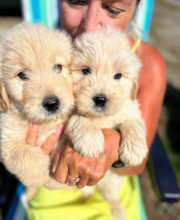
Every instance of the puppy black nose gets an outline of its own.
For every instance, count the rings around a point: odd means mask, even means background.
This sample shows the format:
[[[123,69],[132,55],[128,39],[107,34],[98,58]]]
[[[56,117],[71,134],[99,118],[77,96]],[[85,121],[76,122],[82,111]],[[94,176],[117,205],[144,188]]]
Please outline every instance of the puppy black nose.
[[[53,112],[57,110],[58,109],[60,105],[60,101],[57,97],[53,96],[54,97],[46,97],[43,101],[42,106],[49,112]]]
[[[107,101],[107,97],[106,96],[102,94],[99,94],[95,96],[94,95],[93,100],[94,102],[97,107],[104,107],[106,105]]]

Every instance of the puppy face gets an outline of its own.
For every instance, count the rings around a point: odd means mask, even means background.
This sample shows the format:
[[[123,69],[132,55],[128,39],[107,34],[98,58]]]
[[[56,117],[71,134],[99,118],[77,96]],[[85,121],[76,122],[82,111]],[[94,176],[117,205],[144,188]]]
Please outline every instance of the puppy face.
[[[75,40],[74,45],[74,54],[71,66],[71,72],[73,80],[75,100],[78,111],[82,114],[86,114],[94,116],[112,115],[120,111],[125,101],[130,98],[134,99],[136,91],[138,75],[141,65],[139,59],[132,52],[125,34],[112,28],[108,27],[109,28],[102,28],[93,32],[87,33],[84,34]]]
[[[22,23],[7,31],[2,38],[0,42],[0,52],[1,56],[0,61],[0,72],[1,88],[1,108],[7,110],[8,101],[6,99],[9,98],[9,102],[25,115],[28,119],[34,122],[39,122],[45,120],[50,120],[55,119],[60,116],[67,115],[73,107],[74,102],[71,77],[69,71],[69,65],[72,53],[70,36],[69,38],[66,33],[47,29],[45,26],[41,25],[26,23]],[[6,98],[2,93],[4,87],[6,92]]]

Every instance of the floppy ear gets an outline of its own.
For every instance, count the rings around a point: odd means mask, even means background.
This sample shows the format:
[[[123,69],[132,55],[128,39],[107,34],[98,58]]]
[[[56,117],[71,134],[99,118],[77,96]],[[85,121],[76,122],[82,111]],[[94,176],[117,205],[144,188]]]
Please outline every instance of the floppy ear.
[[[5,112],[9,110],[9,104],[10,106],[9,98],[3,83],[2,82],[1,80],[0,83],[0,111],[1,109]]]
[[[138,83],[136,82],[134,82],[133,87],[131,91],[131,99],[134,100],[136,99],[137,95],[138,87]]]

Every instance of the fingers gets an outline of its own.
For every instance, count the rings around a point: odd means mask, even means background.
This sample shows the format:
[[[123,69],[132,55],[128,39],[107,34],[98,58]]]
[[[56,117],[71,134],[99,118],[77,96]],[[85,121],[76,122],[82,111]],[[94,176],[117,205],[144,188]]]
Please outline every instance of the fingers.
[[[90,178],[87,183],[86,185],[89,186],[94,186],[95,185],[103,178],[104,174],[103,172],[98,172],[92,176],[94,177],[92,178]]]
[[[56,153],[53,166],[52,167],[52,173],[55,173],[57,168],[59,164],[60,151],[58,152],[56,152]]]
[[[54,176],[56,180],[57,181],[62,184],[65,183],[67,177],[68,169],[67,165],[60,160],[58,161],[60,161],[56,170],[54,174]]]
[[[79,176],[80,180],[76,183],[78,184],[76,184],[78,188],[82,188],[86,186],[89,180],[89,174],[88,174],[84,172],[84,174]]]
[[[80,179],[79,174],[75,173],[77,172],[72,172],[68,171],[66,181],[65,183],[70,186],[72,186],[76,185],[76,184],[79,180]]]
[[[54,177],[56,180],[57,181],[62,184],[65,183],[67,176],[68,170],[68,166],[66,162],[66,158],[64,157],[65,155],[65,149],[67,148],[62,149],[59,153],[59,155],[56,155],[56,157],[55,162],[53,166],[52,171],[54,173]]]
[[[44,143],[41,148],[42,148],[45,154],[48,155],[50,154],[55,145],[58,141],[60,137],[63,132],[64,128],[64,125],[60,124],[62,125],[58,125],[56,128],[54,133],[48,137]]]
[[[38,124],[34,124],[30,125],[27,131],[26,142],[26,143],[30,145],[35,146],[37,141],[38,135]]]
[[[63,148],[60,153],[60,154],[59,158],[56,158],[55,162],[53,167],[54,177],[57,181],[61,183],[65,183],[70,186],[74,186],[76,183],[77,187],[82,188],[87,185],[90,186],[94,185],[99,182],[100,179],[104,176],[107,169],[108,169],[109,165],[105,164],[108,162],[107,157],[104,153],[100,155],[100,158],[90,158],[82,156],[79,152],[77,152],[74,150],[71,142],[68,142]],[[81,178],[78,182],[74,180],[77,178]],[[109,150],[108,153],[109,155]]]

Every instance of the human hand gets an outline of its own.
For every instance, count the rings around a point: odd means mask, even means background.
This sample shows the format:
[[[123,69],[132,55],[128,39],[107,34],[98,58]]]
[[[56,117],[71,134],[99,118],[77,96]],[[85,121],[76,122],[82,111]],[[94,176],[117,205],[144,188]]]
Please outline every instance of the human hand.
[[[65,183],[73,187],[76,183],[73,178],[80,178],[77,184],[78,187],[81,188],[87,185],[90,186],[95,185],[101,179],[102,179],[106,172],[111,166],[113,162],[117,161],[119,157],[120,135],[117,131],[110,129],[103,129],[102,131],[104,136],[105,144],[104,148],[104,152],[100,154],[99,158],[90,158],[82,156],[80,153],[74,150],[71,142],[68,142],[61,150],[57,156],[54,164],[52,172],[54,172],[54,176],[57,181],[61,183]],[[72,179],[67,175],[69,174],[72,178]]]
[[[58,141],[62,134],[64,129],[64,125],[62,124],[58,125],[57,125],[54,132],[50,135],[42,145],[41,147],[45,154],[48,155],[50,154],[53,149],[55,145]],[[37,124],[33,124],[31,125],[30,125],[27,131],[26,139],[25,142],[29,145],[33,147],[34,146],[36,146],[38,137],[38,129],[39,125]]]

